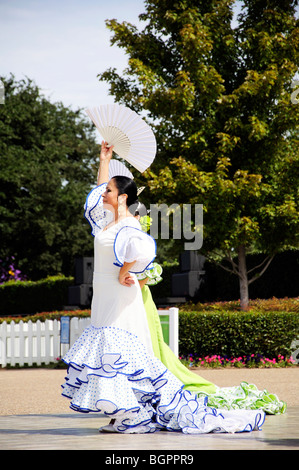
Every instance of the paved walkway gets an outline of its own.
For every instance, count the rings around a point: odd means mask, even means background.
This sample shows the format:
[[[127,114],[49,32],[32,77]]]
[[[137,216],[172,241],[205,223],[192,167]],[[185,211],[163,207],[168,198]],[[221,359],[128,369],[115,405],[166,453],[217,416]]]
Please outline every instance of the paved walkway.
[[[197,436],[183,435],[179,433],[163,432],[145,435],[98,434],[98,428],[108,423],[109,419],[99,414],[82,414],[71,411],[68,407],[68,400],[60,396],[60,385],[64,382],[65,370],[42,369],[0,370],[0,450],[103,450],[105,455],[117,455],[117,451],[127,451],[150,450],[154,455],[168,451],[172,453],[186,451],[191,455],[198,450],[299,450],[299,367],[288,369],[236,369],[200,370],[199,374],[220,386],[230,386],[239,384],[243,380],[255,384],[260,388],[275,393],[288,404],[287,413],[277,416],[267,416],[262,431],[237,434],[212,434]]]

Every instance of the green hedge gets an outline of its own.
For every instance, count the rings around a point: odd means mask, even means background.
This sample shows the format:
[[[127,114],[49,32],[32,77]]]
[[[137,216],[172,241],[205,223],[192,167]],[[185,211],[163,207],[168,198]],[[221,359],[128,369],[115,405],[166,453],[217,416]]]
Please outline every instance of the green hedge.
[[[0,286],[0,316],[32,314],[40,312],[62,309],[67,303],[68,299],[68,287],[73,285],[74,279],[71,277],[57,276],[53,276],[37,281],[8,281]]]
[[[205,356],[214,354],[223,356],[234,357],[253,354],[260,354],[266,357],[276,357],[280,354],[288,356],[291,354],[291,342],[299,336],[299,312],[286,312],[280,311],[254,312],[208,311],[186,312],[180,311],[179,316],[179,350],[181,355],[186,356],[191,353]]]

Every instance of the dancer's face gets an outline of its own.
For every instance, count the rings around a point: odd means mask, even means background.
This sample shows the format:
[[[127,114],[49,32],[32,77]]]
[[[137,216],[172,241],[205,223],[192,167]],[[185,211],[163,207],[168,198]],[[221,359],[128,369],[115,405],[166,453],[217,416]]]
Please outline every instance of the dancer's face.
[[[108,183],[106,189],[106,191],[102,194],[104,208],[109,209],[108,205],[109,206],[114,208],[112,209],[116,209],[118,205],[118,190],[116,185],[113,179],[111,179]]]

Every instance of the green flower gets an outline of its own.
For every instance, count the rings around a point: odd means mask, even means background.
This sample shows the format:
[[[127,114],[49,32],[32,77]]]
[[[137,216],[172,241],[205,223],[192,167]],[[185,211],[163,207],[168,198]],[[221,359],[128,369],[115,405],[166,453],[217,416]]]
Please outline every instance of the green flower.
[[[147,232],[151,226],[152,220],[148,215],[144,215],[146,216],[142,216],[139,221],[142,229],[145,232]]]

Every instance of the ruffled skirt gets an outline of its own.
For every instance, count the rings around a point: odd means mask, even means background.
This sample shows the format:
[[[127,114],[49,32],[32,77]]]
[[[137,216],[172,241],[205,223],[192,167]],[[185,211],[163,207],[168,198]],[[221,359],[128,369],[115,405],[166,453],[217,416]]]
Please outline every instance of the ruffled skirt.
[[[115,420],[114,427],[116,432],[127,433],[145,433],[159,430],[178,431],[189,434],[197,434],[213,432],[226,432],[230,433],[259,430],[265,419],[265,413],[261,410],[222,410],[207,406],[208,397],[199,396],[184,389],[184,385],[154,356],[150,354],[136,336],[124,330],[114,327],[100,327],[88,326],[63,359],[69,365],[62,395],[70,399],[72,409],[81,412],[100,412]]]

